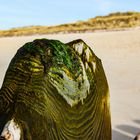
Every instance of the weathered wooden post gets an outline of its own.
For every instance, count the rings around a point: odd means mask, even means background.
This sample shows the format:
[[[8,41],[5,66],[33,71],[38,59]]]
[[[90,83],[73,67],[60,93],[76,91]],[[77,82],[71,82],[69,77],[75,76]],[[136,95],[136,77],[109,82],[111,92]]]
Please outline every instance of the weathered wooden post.
[[[111,140],[111,127],[110,116],[109,93],[108,85],[102,65],[101,60],[96,56],[88,45],[83,40],[76,40],[66,44],[56,40],[39,39],[28,43],[21,47],[11,62],[7,71],[5,77],[0,93],[0,127],[1,139],[26,140]]]

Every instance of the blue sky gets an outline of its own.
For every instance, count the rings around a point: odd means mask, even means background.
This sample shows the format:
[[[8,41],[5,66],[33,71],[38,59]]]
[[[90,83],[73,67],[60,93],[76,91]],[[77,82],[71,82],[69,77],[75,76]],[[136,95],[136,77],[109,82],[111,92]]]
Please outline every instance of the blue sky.
[[[70,23],[81,20],[86,20],[93,17],[101,15],[105,15],[112,12],[131,11],[136,11],[140,12],[140,0],[0,0],[0,29],[8,29],[16,27],[28,26],[35,25],[56,25],[64,23]]]

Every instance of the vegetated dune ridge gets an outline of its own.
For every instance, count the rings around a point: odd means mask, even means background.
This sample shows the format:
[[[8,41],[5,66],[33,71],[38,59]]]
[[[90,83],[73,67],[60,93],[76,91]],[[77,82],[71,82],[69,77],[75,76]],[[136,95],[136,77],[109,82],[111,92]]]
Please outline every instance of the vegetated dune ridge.
[[[69,33],[89,32],[91,32],[101,30],[123,30],[128,28],[139,27],[140,25],[140,13],[138,12],[126,12],[122,13],[118,12],[119,13],[112,13],[106,16],[98,16],[94,18],[92,18],[86,21],[80,21],[73,23],[59,25],[53,26],[32,26],[19,28],[15,28],[8,30],[1,30],[0,32],[0,36],[20,36],[40,34],[44,34]]]
[[[134,30],[116,31],[103,32],[87,33],[79,33],[75,34],[73,33],[69,34],[49,35],[38,36],[18,37],[4,37],[0,38],[0,49],[1,47],[0,56],[0,85],[2,84],[3,78],[8,65],[11,59],[15,54],[18,48],[25,44],[25,43],[33,40],[38,38],[42,38],[57,39],[63,42],[68,42],[80,38],[84,40],[89,46],[91,46],[96,55],[101,58],[105,71],[108,81],[110,89],[111,109],[112,124],[113,140],[131,140],[140,130],[140,72],[140,38],[139,40],[140,34],[140,29],[132,29]]]

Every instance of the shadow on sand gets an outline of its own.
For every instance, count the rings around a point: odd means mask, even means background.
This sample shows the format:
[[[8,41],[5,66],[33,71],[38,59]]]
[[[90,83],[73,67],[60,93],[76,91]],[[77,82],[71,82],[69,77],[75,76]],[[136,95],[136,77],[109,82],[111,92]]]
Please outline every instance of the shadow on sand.
[[[115,128],[117,129],[112,130],[112,140],[133,140],[136,135],[139,133],[140,133],[140,127],[138,127],[127,125],[119,125]],[[132,121],[140,125],[140,120],[136,120]],[[132,135],[130,136],[126,134],[128,134]],[[133,135],[134,137],[132,137]]]
[[[133,138],[126,135],[116,130],[112,130],[112,140],[133,140]]]

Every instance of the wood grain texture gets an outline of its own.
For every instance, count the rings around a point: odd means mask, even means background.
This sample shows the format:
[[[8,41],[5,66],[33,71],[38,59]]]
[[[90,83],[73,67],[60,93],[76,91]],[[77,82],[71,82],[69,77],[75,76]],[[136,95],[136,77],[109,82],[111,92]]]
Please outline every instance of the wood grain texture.
[[[76,40],[66,44],[56,40],[39,39],[26,44],[20,48],[15,56],[12,60],[6,73],[5,78],[0,93],[0,131],[2,132],[3,128],[7,121],[12,119],[20,126],[22,134],[21,135],[21,140],[92,140],[111,140],[111,130],[109,96],[109,91],[106,78],[101,61],[93,52],[87,44],[81,40]]]

